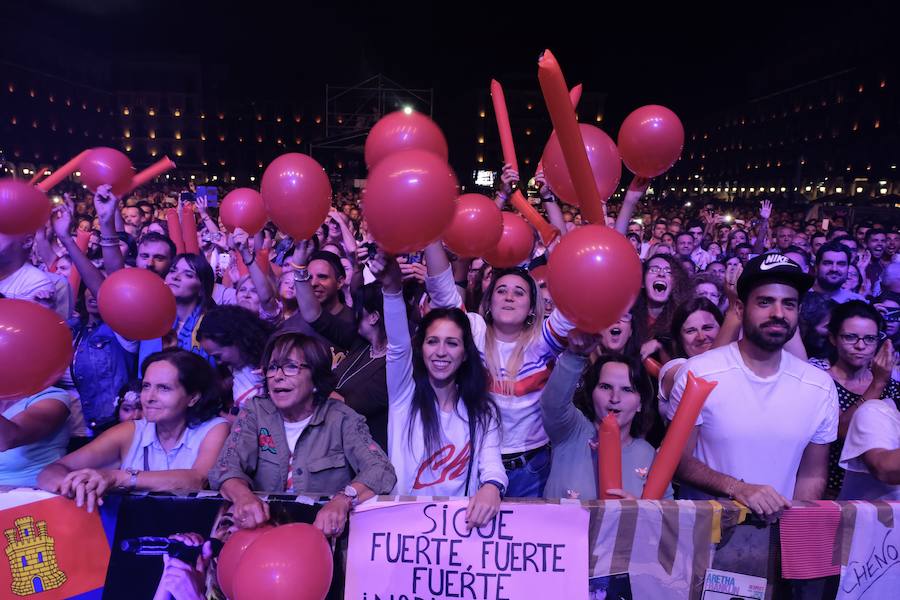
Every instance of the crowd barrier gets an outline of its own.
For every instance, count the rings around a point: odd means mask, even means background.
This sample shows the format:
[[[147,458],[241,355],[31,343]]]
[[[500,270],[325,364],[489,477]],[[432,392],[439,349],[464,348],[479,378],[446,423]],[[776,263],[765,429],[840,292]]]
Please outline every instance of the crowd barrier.
[[[602,598],[643,599],[837,598],[844,600],[900,598],[900,535],[894,525],[900,515],[900,503],[830,502],[798,503],[775,525],[757,521],[738,503],[709,501],[575,501],[515,500],[504,502],[496,519],[480,529],[467,531],[462,517],[467,500],[437,497],[379,497],[359,507],[352,515],[349,530],[333,545],[335,568],[330,600],[428,600],[450,598],[481,600],[588,599]],[[229,504],[213,492],[200,492],[183,496],[152,494],[109,495],[98,513],[89,514],[70,500],[35,490],[0,490],[0,526],[4,530],[6,562],[0,573],[0,598],[33,598],[38,599],[153,598],[162,570],[161,557],[133,552],[137,538],[195,532],[207,538],[222,536],[230,523]],[[274,523],[311,522],[325,498],[271,494],[268,498]],[[215,572],[209,573],[209,598],[224,597],[214,588]],[[132,552],[122,550],[125,540],[131,540]]]

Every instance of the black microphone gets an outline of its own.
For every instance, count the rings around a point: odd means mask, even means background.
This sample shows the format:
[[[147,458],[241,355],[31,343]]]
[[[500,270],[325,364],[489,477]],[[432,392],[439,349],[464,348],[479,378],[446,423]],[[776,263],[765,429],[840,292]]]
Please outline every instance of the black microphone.
[[[140,556],[156,556],[165,554],[183,561],[190,565],[194,565],[201,553],[202,546],[190,546],[177,540],[163,537],[152,537],[148,536],[123,540],[120,546],[122,551]],[[213,538],[209,540],[214,558],[218,555],[224,544],[219,540]]]

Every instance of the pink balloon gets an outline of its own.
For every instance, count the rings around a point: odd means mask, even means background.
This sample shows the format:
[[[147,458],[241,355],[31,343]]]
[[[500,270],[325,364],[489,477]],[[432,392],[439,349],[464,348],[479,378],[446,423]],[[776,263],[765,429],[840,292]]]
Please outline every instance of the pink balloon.
[[[669,170],[680,157],[684,143],[684,129],[680,120],[674,112],[667,108],[659,105],[647,105],[632,112],[623,122],[619,132],[618,145],[622,158],[629,170],[638,175],[646,177],[655,177]]]
[[[435,154],[444,160],[448,160],[448,146],[443,133],[437,124],[424,114],[414,111],[407,113],[403,111],[396,111],[385,116],[377,122],[368,134],[365,144],[365,158],[367,166],[371,170],[386,157],[394,153],[410,150],[424,150]]]
[[[129,158],[121,152],[112,148],[104,147],[92,148],[79,164],[81,181],[92,191],[96,191],[99,186],[108,184],[112,186],[112,193],[118,196],[126,193],[130,189],[135,170]]]
[[[435,154],[420,150],[411,150],[393,154],[382,160],[369,174],[362,206],[372,236],[389,254],[401,254],[420,250],[440,237],[453,218],[456,209],[457,181],[453,172],[445,160]]]
[[[24,300],[0,298],[0,400],[23,398],[34,394],[54,384],[68,368],[73,356],[71,332],[63,319],[56,313],[36,303]]]
[[[472,193],[463,195],[458,198],[454,216],[451,223],[444,232],[443,239],[446,246],[454,253],[462,257],[478,257],[495,248],[503,233],[503,221],[501,212],[493,200],[483,195]]]
[[[263,175],[261,185],[261,193],[270,217],[277,227],[296,239],[307,239],[323,224],[331,204],[332,186],[322,166],[309,156],[298,153],[289,153],[278,157],[267,167]]]
[[[598,128],[587,124],[579,124],[580,129],[597,188],[602,202],[608,200],[616,190],[621,176],[621,161],[618,149],[612,139],[604,132]],[[579,199],[571,179],[556,132],[554,131],[545,147],[542,162],[547,182],[554,194],[569,204],[579,205]]]
[[[126,268],[113,273],[102,283],[98,293],[98,308],[105,323],[117,333],[126,338],[134,340],[150,340],[162,337],[172,330],[176,317],[176,302],[171,290],[159,276],[149,270],[134,268]]]
[[[494,248],[487,252],[483,253],[482,258],[494,268],[511,268],[529,259],[534,248],[535,239],[534,230],[520,215],[510,212],[502,212],[503,232],[499,241]]]
[[[226,195],[221,204],[219,214],[226,229],[232,233],[237,227],[242,229],[252,236],[259,232],[264,226],[267,220],[267,216],[263,199],[258,191],[248,188],[237,188]]]
[[[322,600],[327,596],[333,576],[333,557],[327,541],[321,531],[311,525],[302,523],[292,523],[270,529],[254,540],[243,552],[233,576],[233,600]]]
[[[642,269],[639,258],[626,238],[611,228],[599,225],[588,225],[579,227],[562,237],[559,244],[550,255],[548,263],[548,286],[553,300],[560,311],[583,331],[590,333],[598,333],[616,321],[626,312],[636,299],[640,290]]]
[[[24,235],[33,233],[45,224],[49,218],[51,209],[49,200],[42,191],[25,183],[10,179],[0,180],[0,233],[10,235]]]

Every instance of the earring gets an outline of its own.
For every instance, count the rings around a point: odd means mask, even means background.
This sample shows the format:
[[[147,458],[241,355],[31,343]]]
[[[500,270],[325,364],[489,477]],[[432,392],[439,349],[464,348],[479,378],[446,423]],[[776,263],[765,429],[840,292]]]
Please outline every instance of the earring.
[[[530,326],[534,324],[535,320],[535,315],[536,314],[532,313],[526,318],[525,322],[526,326]]]

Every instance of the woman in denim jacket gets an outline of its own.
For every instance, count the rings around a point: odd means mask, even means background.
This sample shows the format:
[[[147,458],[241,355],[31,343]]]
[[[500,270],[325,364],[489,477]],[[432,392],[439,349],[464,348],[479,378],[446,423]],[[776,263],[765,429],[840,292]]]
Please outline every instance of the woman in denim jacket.
[[[102,427],[116,421],[116,392],[137,374],[137,343],[123,338],[114,332],[101,318],[96,299],[92,293],[82,284],[76,309],[79,315],[68,322],[73,334],[74,357],[70,366],[69,374],[80,399],[85,422],[92,430]]]
[[[383,450],[373,440],[364,418],[342,402],[329,398],[332,389],[331,354],[324,344],[307,335],[289,332],[273,337],[263,355],[266,395],[255,397],[245,402],[214,467],[209,474],[210,485],[233,503],[236,523],[243,528],[254,528],[269,519],[268,506],[253,491],[334,495],[319,512],[314,524],[328,537],[341,535],[351,509],[359,502],[377,494],[388,494],[396,483],[395,471]]]

